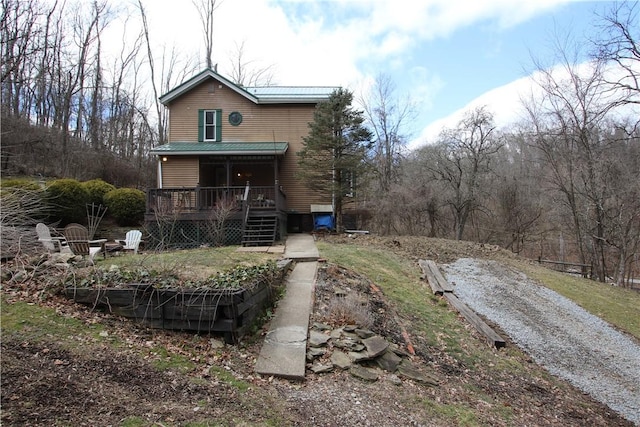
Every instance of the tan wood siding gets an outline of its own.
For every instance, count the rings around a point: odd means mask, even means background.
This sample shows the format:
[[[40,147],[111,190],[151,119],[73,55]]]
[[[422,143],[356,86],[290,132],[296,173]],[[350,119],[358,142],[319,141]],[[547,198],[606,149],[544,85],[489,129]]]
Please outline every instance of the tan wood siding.
[[[198,157],[194,156],[183,157],[183,156],[168,157],[167,162],[162,162],[162,181],[164,189],[165,188],[195,187],[198,183],[199,175],[199,162]]]
[[[309,104],[300,105],[296,104],[261,105],[255,103],[212,79],[203,83],[176,99],[169,105],[170,113],[169,142],[190,142],[197,143],[198,135],[198,110],[203,109],[222,109],[222,142],[289,142],[289,148],[280,166],[280,183],[287,195],[287,210],[303,213],[310,213],[310,204],[330,204],[332,200],[319,197],[301,183],[296,176],[298,157],[296,153],[302,149],[303,137],[307,135],[309,130],[308,124],[313,120],[315,105]],[[198,157],[185,159],[178,156],[171,156],[169,162],[163,163],[163,187],[195,186],[198,181]],[[232,126],[228,120],[229,113],[239,111],[244,118],[240,126]]]

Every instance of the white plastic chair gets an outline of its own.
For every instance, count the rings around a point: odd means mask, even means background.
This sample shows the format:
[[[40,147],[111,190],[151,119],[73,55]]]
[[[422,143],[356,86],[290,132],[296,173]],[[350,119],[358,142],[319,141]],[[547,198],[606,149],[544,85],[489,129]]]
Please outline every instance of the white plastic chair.
[[[123,251],[131,250],[137,255],[139,244],[140,246],[142,236],[142,232],[138,230],[131,230],[126,233],[124,240],[119,241],[123,246]]]
[[[43,223],[38,223],[36,226],[36,232],[38,236],[38,241],[40,241],[48,252],[72,253],[66,242],[66,239],[63,237],[52,237],[49,227]]]

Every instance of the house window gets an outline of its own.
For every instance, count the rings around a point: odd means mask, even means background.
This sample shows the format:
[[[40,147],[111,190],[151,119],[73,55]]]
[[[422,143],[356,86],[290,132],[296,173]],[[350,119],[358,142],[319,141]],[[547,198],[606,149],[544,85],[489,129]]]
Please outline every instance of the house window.
[[[354,197],[355,193],[355,184],[356,186],[355,177],[355,173],[350,170],[342,170],[342,182],[344,190],[344,197]]]
[[[205,110],[203,109],[198,112],[199,115],[198,120],[198,141],[203,142],[221,142],[221,134],[222,110]]]

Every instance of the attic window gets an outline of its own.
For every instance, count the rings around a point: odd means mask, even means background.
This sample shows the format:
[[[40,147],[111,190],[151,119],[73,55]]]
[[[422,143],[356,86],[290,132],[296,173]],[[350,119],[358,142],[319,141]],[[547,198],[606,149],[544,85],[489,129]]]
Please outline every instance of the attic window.
[[[241,124],[243,119],[243,118],[240,112],[235,111],[231,113],[230,112],[228,119],[230,124],[234,126],[237,126]]]

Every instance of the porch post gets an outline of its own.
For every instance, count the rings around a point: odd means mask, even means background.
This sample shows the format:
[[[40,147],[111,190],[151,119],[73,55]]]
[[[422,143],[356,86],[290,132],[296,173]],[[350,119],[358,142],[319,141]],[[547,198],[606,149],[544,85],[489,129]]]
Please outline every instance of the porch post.
[[[278,160],[277,155],[274,155],[274,182],[277,182],[278,180]]]

